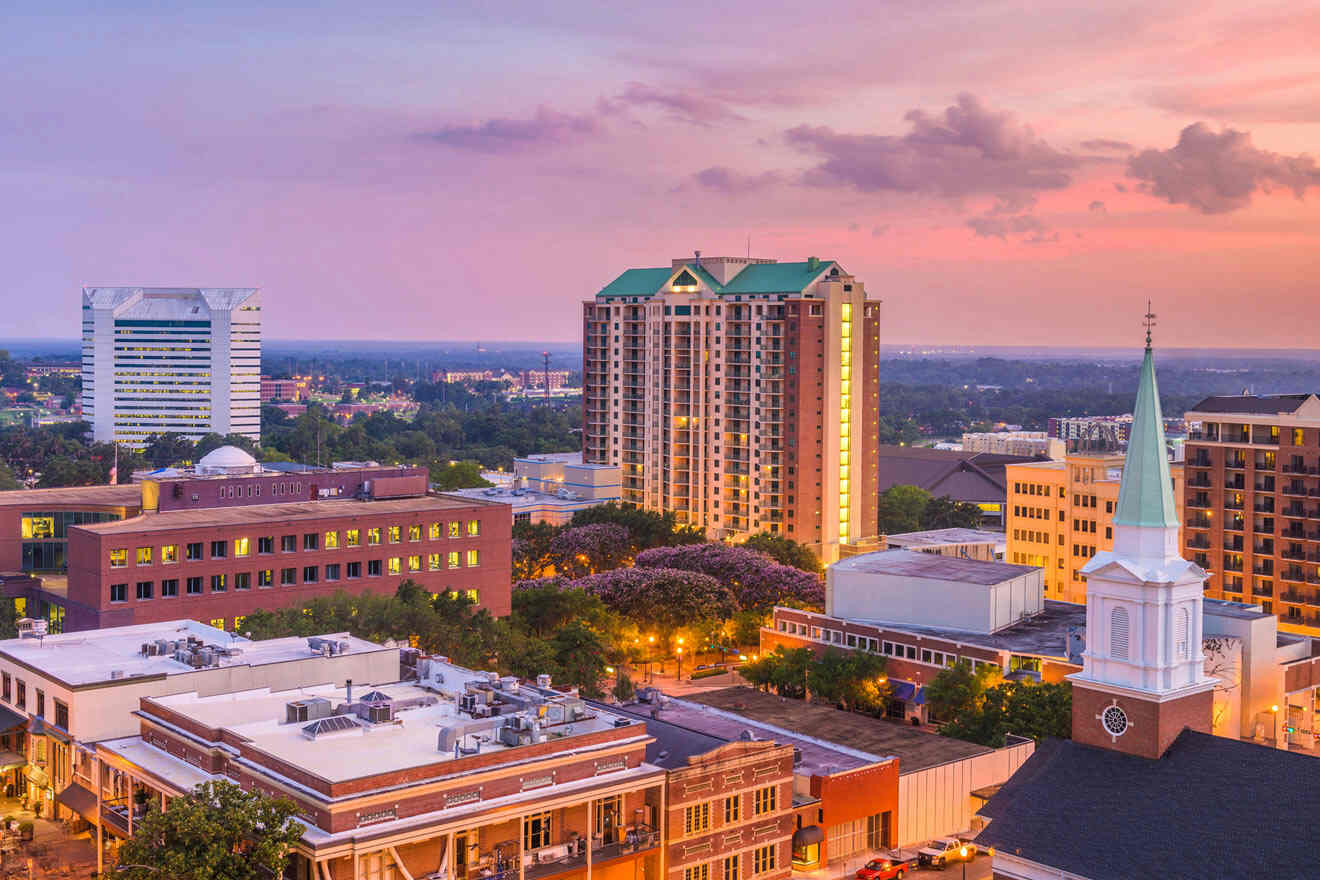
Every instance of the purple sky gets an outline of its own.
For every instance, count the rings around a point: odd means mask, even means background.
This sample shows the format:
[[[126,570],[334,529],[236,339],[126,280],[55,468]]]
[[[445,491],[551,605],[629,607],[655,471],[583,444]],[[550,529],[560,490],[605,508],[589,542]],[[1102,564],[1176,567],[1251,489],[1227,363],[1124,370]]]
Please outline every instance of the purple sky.
[[[77,336],[79,287],[90,282],[263,286],[268,338],[495,339],[577,340],[581,302],[627,266],[660,265],[695,250],[769,257],[837,259],[886,301],[884,341],[1019,345],[1134,344],[1146,297],[1153,297],[1168,346],[1313,347],[1320,310],[1320,167],[1309,155],[1320,150],[1320,22],[1313,2],[1261,4],[1153,0],[1040,4],[986,2],[761,4],[473,3],[282,5],[265,2],[76,4],[19,0],[0,31],[0,251],[6,336]]]

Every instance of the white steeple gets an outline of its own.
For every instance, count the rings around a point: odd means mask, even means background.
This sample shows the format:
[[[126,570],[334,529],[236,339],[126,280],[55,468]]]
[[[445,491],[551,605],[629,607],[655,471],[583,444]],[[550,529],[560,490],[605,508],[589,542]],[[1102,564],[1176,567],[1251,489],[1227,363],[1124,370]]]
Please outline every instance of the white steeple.
[[[1148,314],[1146,346],[1114,523],[1114,550],[1097,553],[1081,571],[1087,576],[1087,624],[1083,671],[1068,677],[1079,685],[1156,703],[1212,689],[1216,680],[1205,675],[1201,647],[1204,570],[1181,557],[1178,544],[1178,523],[1173,496],[1149,332],[1152,315]]]

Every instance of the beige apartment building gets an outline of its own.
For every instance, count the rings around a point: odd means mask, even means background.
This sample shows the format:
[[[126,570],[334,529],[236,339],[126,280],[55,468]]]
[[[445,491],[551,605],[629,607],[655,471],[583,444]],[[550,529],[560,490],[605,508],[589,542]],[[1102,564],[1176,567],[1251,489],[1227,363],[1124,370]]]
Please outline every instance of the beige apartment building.
[[[627,269],[584,304],[584,462],[622,466],[621,501],[649,510],[675,510],[679,522],[702,527],[711,538],[739,539],[761,531],[782,534],[811,546],[827,563],[838,558],[841,547],[876,534],[879,337],[879,303],[867,300],[864,285],[834,261],[813,258],[795,264],[740,257],[700,257],[673,260],[670,267]]]
[[[1005,562],[1035,566],[1044,569],[1045,595],[1050,599],[1084,604],[1087,584],[1081,570],[1095,553],[1113,549],[1113,519],[1124,463],[1123,453],[1069,453],[1065,460],[1011,464],[1006,467],[1007,491],[1006,518],[1007,548]],[[1169,464],[1180,524],[1182,520],[1183,464],[1174,462]]]

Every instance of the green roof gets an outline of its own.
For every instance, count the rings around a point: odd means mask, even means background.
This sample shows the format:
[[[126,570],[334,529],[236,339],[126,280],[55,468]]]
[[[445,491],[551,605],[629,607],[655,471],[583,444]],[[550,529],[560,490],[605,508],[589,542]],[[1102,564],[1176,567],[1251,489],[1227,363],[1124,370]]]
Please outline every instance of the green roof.
[[[628,269],[599,291],[598,295],[612,295],[649,296],[659,292],[674,272],[674,268],[650,268]]]
[[[822,260],[791,263],[750,264],[735,276],[719,291],[723,294],[747,294],[800,292],[836,265],[833,261]]]
[[[703,267],[687,264],[685,268],[697,275],[703,283],[707,285],[713,292],[719,293],[723,291],[723,288],[716,278]]]
[[[1114,522],[1118,525],[1157,527],[1176,527],[1178,523],[1172,488],[1152,350],[1148,345],[1142,365]]]

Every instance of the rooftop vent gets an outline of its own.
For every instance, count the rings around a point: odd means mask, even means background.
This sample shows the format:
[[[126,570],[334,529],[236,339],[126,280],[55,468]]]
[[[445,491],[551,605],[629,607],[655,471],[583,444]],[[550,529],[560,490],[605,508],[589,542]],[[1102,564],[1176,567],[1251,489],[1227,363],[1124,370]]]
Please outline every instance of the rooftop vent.
[[[304,700],[292,701],[286,705],[286,723],[304,723],[330,717],[333,710],[330,701],[324,698],[317,697]]]
[[[373,690],[362,696],[361,701],[365,703],[386,703],[390,702],[392,698],[388,695],[378,690]]]

